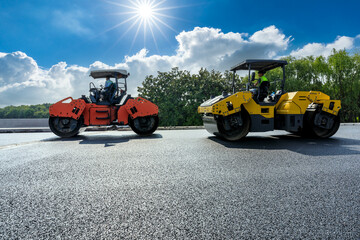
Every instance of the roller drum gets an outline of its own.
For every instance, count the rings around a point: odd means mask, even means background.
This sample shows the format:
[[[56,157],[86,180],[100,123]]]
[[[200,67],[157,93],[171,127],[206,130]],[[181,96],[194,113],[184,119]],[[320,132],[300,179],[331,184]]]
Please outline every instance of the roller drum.
[[[210,133],[214,135],[218,135],[219,133],[218,124],[217,126],[217,121],[215,120],[213,115],[203,115],[202,120],[203,118],[203,124],[206,130]]]

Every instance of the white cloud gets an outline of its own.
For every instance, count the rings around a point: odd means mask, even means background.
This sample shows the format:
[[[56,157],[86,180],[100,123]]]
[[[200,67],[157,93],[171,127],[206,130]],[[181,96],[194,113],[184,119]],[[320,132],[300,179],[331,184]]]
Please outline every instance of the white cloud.
[[[282,33],[273,25],[268,27],[254,33],[249,39],[256,43],[269,44],[274,44],[274,45],[279,47],[279,49],[287,49],[289,41],[291,40],[291,36],[287,37]]]
[[[87,68],[75,66],[69,66],[65,63],[61,62],[53,66],[48,70],[44,70],[38,66],[34,59],[21,52],[14,52],[1,57],[0,58],[0,77],[3,81],[0,81],[0,105],[37,104],[35,103],[53,102],[57,101],[68,95],[76,93],[75,89],[80,86],[84,88],[88,86],[85,83],[84,78],[89,69]]]
[[[68,65],[64,62],[60,62],[49,69],[39,67],[34,59],[22,52],[6,53],[0,53],[0,107],[8,105],[33,104],[48,102],[55,102],[69,96],[77,98],[83,94],[88,95],[89,81],[100,83],[89,77],[90,70],[116,68],[128,70],[131,74],[128,80],[129,93],[136,95],[136,88],[140,86],[146,75],[156,75],[158,71],[168,71],[173,67],[189,70],[195,73],[202,67],[223,71],[246,59],[253,58],[272,58],[284,53],[288,48],[291,38],[282,33],[273,25],[251,34],[245,33],[223,33],[220,29],[195,27],[192,31],[182,32],[176,36],[178,46],[175,55],[149,55],[148,50],[143,49],[133,56],[125,56],[123,62],[111,66],[101,62],[97,61],[89,66]],[[320,49],[316,54],[323,54],[326,49],[339,48],[344,46],[351,47],[352,38],[340,37],[332,44],[311,44],[291,53],[306,54],[305,50],[314,55],[314,49]]]
[[[320,56],[321,55],[326,57],[330,55],[333,49],[340,50],[344,49],[348,50],[353,48],[354,46],[354,42],[355,38],[347,37],[348,36],[344,36],[340,37],[336,37],[338,38],[332,43],[325,44],[323,43],[310,43],[304,46],[304,47],[291,52],[290,55],[294,56],[295,57],[316,56]]]

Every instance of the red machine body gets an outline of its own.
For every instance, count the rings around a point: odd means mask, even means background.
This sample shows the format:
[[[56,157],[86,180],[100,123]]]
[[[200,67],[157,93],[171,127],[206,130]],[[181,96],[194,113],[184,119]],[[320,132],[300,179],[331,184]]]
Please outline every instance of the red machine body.
[[[138,117],[153,116],[158,116],[158,107],[151,102],[145,99],[140,97],[134,98],[129,99],[124,105],[120,106],[113,106],[99,105],[91,103],[87,103],[82,99],[73,99],[72,97],[68,97],[50,106],[49,111],[51,117],[60,117],[71,118],[79,120],[82,115],[83,119],[83,125],[88,126],[115,125],[128,125],[129,121],[129,118],[134,119]],[[71,102],[67,103],[64,101],[71,99]]]
[[[108,70],[106,71],[94,71],[91,76],[95,78],[107,76],[116,77],[117,92],[112,98],[106,101],[101,98],[101,90],[90,87],[90,99],[83,96],[81,99],[74,99],[71,97],[66,98],[50,106],[49,111],[50,116],[49,125],[52,131],[56,134],[62,137],[68,137],[75,136],[79,131],[80,127],[93,126],[122,125],[129,125],[137,133],[141,135],[147,135],[153,133],[156,129],[158,125],[158,107],[153,103],[141,97],[132,98],[130,95],[126,95],[126,79],[125,82],[125,89],[119,89],[117,77],[124,76],[124,70]],[[126,97],[125,100],[121,101]]]

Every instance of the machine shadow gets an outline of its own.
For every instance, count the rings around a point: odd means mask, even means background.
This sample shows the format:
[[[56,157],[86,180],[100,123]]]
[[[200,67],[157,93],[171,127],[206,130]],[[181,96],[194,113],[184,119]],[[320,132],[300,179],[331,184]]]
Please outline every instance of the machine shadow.
[[[222,145],[228,148],[246,149],[273,150],[287,150],[301,154],[305,155],[314,156],[322,156],[345,155],[359,155],[360,151],[353,148],[353,146],[360,146],[360,140],[341,138],[334,137],[326,139],[320,139],[304,138],[290,134],[287,135],[256,136],[249,136],[239,141],[235,142],[229,142],[214,136],[207,138],[214,142]]]
[[[56,137],[43,140],[44,141],[66,142],[79,142],[79,144],[93,144],[98,145],[103,143],[104,147],[109,147],[117,145],[115,144],[123,143],[135,140],[154,139],[158,139],[162,138],[162,134],[156,134],[156,133],[149,136],[140,136],[136,134],[126,135],[121,135],[117,136],[111,135],[79,135],[75,137],[69,138],[60,138]]]

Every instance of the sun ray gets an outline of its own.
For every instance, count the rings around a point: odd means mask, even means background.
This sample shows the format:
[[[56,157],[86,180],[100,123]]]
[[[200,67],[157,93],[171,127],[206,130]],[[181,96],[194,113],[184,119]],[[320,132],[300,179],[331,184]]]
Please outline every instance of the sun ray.
[[[118,15],[119,16],[124,15],[128,15],[132,14],[133,15],[137,13],[137,11],[133,11],[129,12],[122,12],[110,13],[107,15]]]
[[[168,15],[160,13],[154,13],[154,15],[163,17],[171,19],[176,19],[177,20],[184,21],[184,19]]]
[[[146,18],[144,21],[143,27],[144,41],[144,49],[146,45],[146,32],[148,21]]]
[[[178,33],[176,30],[169,25],[167,24],[159,18],[155,16],[153,16],[157,21],[161,23],[165,26],[172,30],[176,33]]]
[[[127,34],[140,20],[141,22],[141,19],[139,18],[137,18],[136,21],[131,24],[126,31],[122,34],[121,38]]]
[[[157,52],[159,52],[158,43],[157,45],[156,39],[154,35],[153,29],[152,28],[152,24],[149,24],[149,27],[153,40],[157,50]]]
[[[139,31],[144,21],[144,19],[141,19],[141,21],[137,28],[136,33],[133,39],[130,49],[131,50],[139,33]]]
[[[123,21],[116,25],[106,30],[101,34],[103,34],[116,28],[126,23],[131,21],[137,17],[138,16],[132,16],[132,17],[128,19]]]
[[[160,5],[166,2],[168,0],[162,0],[164,1],[160,1],[154,5],[152,6],[155,8]],[[153,2],[155,2],[154,0]]]
[[[156,1],[157,0],[152,0],[150,3],[150,5],[154,8],[156,8],[156,5],[154,5]]]
[[[127,29],[114,44],[114,46],[118,44],[127,33],[138,23],[139,20],[140,22],[140,19],[136,19],[135,22],[132,23]]]
[[[154,25],[163,36],[165,39],[169,39],[167,37],[160,27],[157,23],[158,22],[155,22],[152,18],[151,20]]]
[[[122,4],[116,2],[104,0],[106,2],[110,4],[118,6],[123,7],[130,9],[137,10],[136,6],[133,7],[128,5]]]
[[[135,20],[135,22],[133,22],[121,36],[114,42],[110,48],[112,48],[116,46],[123,38],[136,24],[139,20],[140,22],[140,19],[136,19],[138,20]]]
[[[192,4],[192,5],[175,6],[169,7],[157,8],[158,11],[170,10],[173,9],[186,8],[194,6],[196,6]]]
[[[136,0],[136,4],[135,2],[130,0],[131,3],[138,8],[144,3],[142,2],[141,2],[138,0]]]

